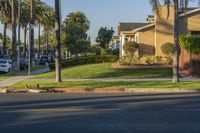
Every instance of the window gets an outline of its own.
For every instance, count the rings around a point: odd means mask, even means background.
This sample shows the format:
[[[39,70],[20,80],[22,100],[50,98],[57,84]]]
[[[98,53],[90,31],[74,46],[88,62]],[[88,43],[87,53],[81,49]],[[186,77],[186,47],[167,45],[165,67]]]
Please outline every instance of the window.
[[[191,34],[195,36],[199,36],[200,38],[200,31],[191,31]]]

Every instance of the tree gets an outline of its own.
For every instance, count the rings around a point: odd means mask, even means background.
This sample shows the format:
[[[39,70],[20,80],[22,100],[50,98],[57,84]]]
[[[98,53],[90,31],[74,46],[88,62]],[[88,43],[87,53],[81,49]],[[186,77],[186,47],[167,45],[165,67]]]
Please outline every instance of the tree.
[[[111,41],[113,36],[114,32],[113,28],[109,29],[107,27],[103,28],[103,27],[99,29],[98,35],[96,39],[96,41],[103,49],[108,50],[110,41]]]
[[[30,9],[29,4],[27,1],[22,1],[21,4],[21,21],[20,19],[21,24],[24,34],[23,51],[22,54],[24,57],[27,55],[27,30],[30,18],[30,12],[29,7]]]
[[[3,55],[7,55],[7,30],[8,26],[11,22],[11,3],[7,0],[1,0],[0,3],[0,20],[3,25],[3,52],[2,50],[3,54]]]
[[[61,12],[60,7],[61,9],[60,0],[55,0],[55,21],[56,19],[55,24],[56,40],[56,48],[55,57],[56,73],[56,82],[60,82],[62,81],[61,76],[61,43],[60,45],[61,37]]]
[[[88,29],[89,31],[90,24],[89,20],[87,18],[84,13],[80,12],[73,12],[69,14],[65,20],[64,25],[64,30],[66,34],[65,42],[68,49],[73,55],[74,53],[77,58],[78,54],[85,53],[88,51],[90,44],[90,40],[87,34]]]
[[[33,26],[35,21],[34,18],[34,2],[36,1],[32,0],[29,0],[30,8],[30,16],[29,31],[29,64],[32,66],[29,66],[29,68],[30,70],[30,67],[34,67],[35,63],[34,65],[34,59],[35,59],[34,55],[35,57],[34,52],[34,26]]]
[[[169,7],[171,4],[172,2],[174,5],[174,51],[173,68],[173,82],[177,82],[181,81],[179,79],[179,44],[178,40],[179,32],[178,26],[179,27],[178,17],[179,15],[179,11],[182,10],[186,12],[187,11],[188,3],[191,0],[163,0],[165,5],[167,5],[168,9],[168,14],[166,15],[169,15]],[[158,15],[159,17],[159,12],[160,0],[150,0],[151,6],[152,4],[153,9]]]
[[[17,50],[16,35],[16,10],[15,5],[16,7],[16,1],[14,0],[11,1],[12,7],[11,5],[12,15],[12,60],[13,64],[12,66],[12,70],[17,71],[19,71],[18,59],[17,56],[18,56],[17,52],[18,54]]]

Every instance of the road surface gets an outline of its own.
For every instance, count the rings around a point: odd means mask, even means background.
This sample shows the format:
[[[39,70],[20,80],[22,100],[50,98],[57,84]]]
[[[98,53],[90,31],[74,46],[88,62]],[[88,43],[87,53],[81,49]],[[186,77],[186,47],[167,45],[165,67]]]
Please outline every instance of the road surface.
[[[200,94],[194,94],[166,95],[142,94],[138,95],[122,94],[8,94],[4,95],[0,95],[0,132],[3,133],[200,133]]]

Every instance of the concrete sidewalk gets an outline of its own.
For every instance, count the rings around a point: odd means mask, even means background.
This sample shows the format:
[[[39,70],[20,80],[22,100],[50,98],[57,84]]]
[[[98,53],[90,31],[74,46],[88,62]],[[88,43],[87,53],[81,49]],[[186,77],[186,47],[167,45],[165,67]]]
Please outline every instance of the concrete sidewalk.
[[[27,80],[32,77],[26,76],[13,76],[13,77],[0,81],[0,88],[2,88],[13,85],[17,83],[22,81]],[[46,68],[38,70],[30,73],[33,75],[35,75],[43,73],[50,71],[50,69],[49,68]]]

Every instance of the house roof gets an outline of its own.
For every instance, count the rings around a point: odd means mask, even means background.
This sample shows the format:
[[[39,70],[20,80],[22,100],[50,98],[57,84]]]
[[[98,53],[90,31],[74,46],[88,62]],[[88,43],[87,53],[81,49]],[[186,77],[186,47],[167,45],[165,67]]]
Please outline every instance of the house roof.
[[[154,27],[156,25],[153,23],[151,24],[149,24],[142,27],[140,27],[136,29],[132,30],[132,32],[136,32],[141,31],[147,28]]]
[[[200,8],[191,8],[189,9],[188,9],[187,13],[183,13],[179,15],[181,16],[178,17],[183,17],[189,15],[200,11]]]
[[[119,26],[119,32],[122,31],[131,31],[138,28],[148,25],[150,24],[148,23],[120,23]]]

